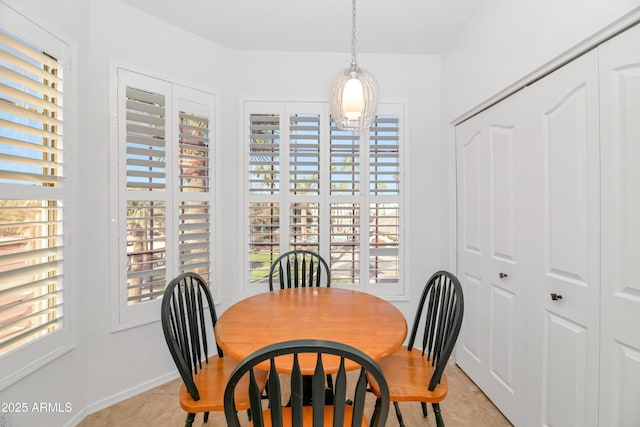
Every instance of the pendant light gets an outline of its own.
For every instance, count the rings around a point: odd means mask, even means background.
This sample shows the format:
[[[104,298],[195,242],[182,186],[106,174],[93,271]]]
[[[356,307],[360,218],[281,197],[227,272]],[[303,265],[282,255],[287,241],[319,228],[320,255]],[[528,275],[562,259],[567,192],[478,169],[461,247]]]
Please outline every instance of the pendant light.
[[[351,62],[350,67],[338,74],[332,85],[330,96],[330,107],[333,119],[340,129],[353,131],[366,129],[370,127],[375,119],[378,101],[378,89],[376,80],[370,72],[358,66],[356,55],[357,42],[356,35],[356,0],[352,0],[352,29]]]

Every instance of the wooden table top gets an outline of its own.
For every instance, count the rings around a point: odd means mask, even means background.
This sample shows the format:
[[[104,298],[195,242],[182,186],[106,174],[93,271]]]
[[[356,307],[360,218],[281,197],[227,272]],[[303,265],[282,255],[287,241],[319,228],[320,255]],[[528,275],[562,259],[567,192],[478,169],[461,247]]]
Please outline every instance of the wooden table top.
[[[268,292],[249,297],[229,307],[219,318],[215,327],[216,339],[225,354],[239,361],[255,351],[269,344],[296,339],[322,339],[340,342],[353,346],[378,361],[391,354],[403,344],[407,333],[407,325],[403,315],[396,307],[380,298],[367,293],[337,288],[295,288]],[[312,373],[305,369],[305,365],[315,366],[315,359],[309,358],[305,364],[301,356],[300,363],[304,375]],[[329,363],[324,366],[328,372],[338,368]],[[283,360],[283,372],[287,371],[286,367],[287,362]],[[277,369],[281,371],[280,362]]]

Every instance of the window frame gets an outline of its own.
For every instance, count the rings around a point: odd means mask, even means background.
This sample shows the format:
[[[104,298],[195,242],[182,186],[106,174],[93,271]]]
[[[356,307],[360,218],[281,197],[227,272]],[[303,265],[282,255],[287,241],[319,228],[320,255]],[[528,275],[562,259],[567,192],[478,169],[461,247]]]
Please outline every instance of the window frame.
[[[289,192],[289,141],[291,134],[289,130],[289,119],[291,114],[319,113],[321,122],[330,116],[328,102],[282,101],[255,100],[249,98],[240,100],[241,128],[240,158],[242,163],[239,169],[242,192],[240,212],[242,212],[242,258],[240,266],[242,273],[242,294],[249,295],[264,291],[263,284],[251,284],[249,266],[250,227],[249,216],[249,203],[257,200],[277,202],[279,207],[279,235],[280,251],[290,250],[289,240],[291,214],[283,215],[282,209],[289,210],[293,199],[306,202],[319,201],[322,207],[319,222],[321,239],[320,244],[320,255],[330,262],[329,242],[330,216],[327,209],[333,203],[338,203],[342,201],[359,203],[360,207],[361,231],[366,228],[369,236],[369,207],[371,203],[390,200],[389,196],[383,196],[370,194],[369,181],[369,135],[367,130],[360,137],[360,188],[367,191],[356,195],[331,195],[329,191],[330,181],[330,127],[326,124],[321,124],[320,135],[320,196],[299,195],[291,196]],[[251,196],[249,190],[249,150],[251,114],[278,114],[280,123],[280,195]],[[406,106],[404,102],[380,103],[377,115],[397,115],[399,120],[398,143],[400,148],[399,159],[399,194],[393,198],[399,205],[398,235],[401,239],[398,250],[398,282],[391,284],[370,284],[368,273],[355,285],[332,284],[332,286],[363,291],[391,300],[403,300],[409,297],[405,279],[407,272],[405,252],[407,241],[404,230],[408,209],[406,195],[406,180],[408,164],[405,160],[407,151],[406,132],[407,121]],[[368,270],[370,245],[361,243],[360,262],[360,271]]]
[[[166,242],[165,286],[182,271],[179,263],[180,243],[179,204],[183,201],[207,202],[209,206],[209,239],[208,243],[209,273],[208,282],[213,296],[217,296],[217,285],[218,280],[215,263],[217,207],[216,172],[218,138],[216,98],[214,91],[189,87],[169,78],[142,71],[140,67],[113,60],[110,66],[111,117],[110,154],[111,187],[110,196],[111,239],[110,244],[111,262],[111,331],[115,332],[160,321],[160,306],[162,297],[136,304],[127,304],[128,289],[127,268],[127,255],[124,244],[126,240],[126,200],[165,200]],[[167,186],[162,194],[150,191],[128,196],[122,166],[126,164],[126,154],[121,146],[122,137],[126,135],[126,115],[119,116],[119,111],[126,111],[118,88],[120,84],[126,86],[126,82],[136,84],[149,91],[155,89],[168,95],[165,101],[165,168]],[[209,141],[208,152],[209,180],[208,191],[200,193],[179,191],[179,118],[181,106],[189,103],[196,104],[207,112],[209,124]],[[192,195],[185,199],[182,194]]]
[[[0,184],[0,188],[3,198],[21,200],[61,200],[63,215],[61,228],[63,243],[60,266],[62,287],[61,293],[62,303],[62,313],[60,325],[56,330],[27,343],[0,356],[0,390],[4,389],[70,351],[76,346],[75,330],[70,326],[76,313],[72,289],[74,281],[71,238],[73,219],[72,204],[78,200],[72,198],[76,169],[71,153],[75,140],[75,123],[77,123],[77,98],[75,98],[76,77],[71,68],[71,63],[76,54],[73,46],[4,4],[0,2],[0,27],[12,34],[55,57],[62,70],[64,81],[64,129],[62,161],[64,174],[58,187],[53,188],[14,184]]]

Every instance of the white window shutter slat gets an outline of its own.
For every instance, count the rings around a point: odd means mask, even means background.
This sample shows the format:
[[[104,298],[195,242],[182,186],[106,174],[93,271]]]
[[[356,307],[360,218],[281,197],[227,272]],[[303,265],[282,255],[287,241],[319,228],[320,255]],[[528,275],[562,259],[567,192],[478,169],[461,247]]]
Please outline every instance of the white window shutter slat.
[[[280,189],[280,118],[279,114],[251,114],[250,118],[249,167],[249,190],[250,194],[278,194]]]
[[[369,148],[370,168],[369,172],[370,178],[370,190],[371,194],[378,195],[384,194],[393,195],[399,194],[400,156],[399,137],[398,116],[378,116],[372,128],[371,128],[369,137],[370,141]]]
[[[0,199],[0,355],[59,328],[62,317],[62,272],[64,237],[61,233],[62,208],[59,200],[14,200]]]
[[[280,207],[279,203],[269,202],[249,202],[249,266],[248,271],[249,279],[249,283],[265,283],[268,278],[269,270],[272,262],[276,259],[280,252]]]
[[[361,244],[360,205],[357,203],[332,203],[330,210],[330,253],[332,278],[332,282],[343,284],[360,284],[360,262]]]
[[[332,195],[354,195],[359,194],[360,188],[360,164],[361,160],[360,149],[360,138],[358,132],[345,131],[340,129],[332,122],[330,137],[330,150],[331,192]]]
[[[209,134],[209,118],[205,116],[199,116],[193,113],[189,113],[180,111],[179,136],[179,186],[181,192],[208,192],[210,187]]]
[[[207,281],[209,281],[211,272],[211,252],[210,250],[212,242],[211,209],[208,202],[186,201],[181,203],[179,210],[179,258],[180,272],[192,271],[199,274]]]
[[[131,191],[163,191],[166,187],[166,116],[166,100],[164,95],[132,87],[126,85],[126,148],[127,176],[127,189]]]
[[[127,240],[127,297],[128,305],[151,300],[157,291],[164,290],[166,278],[166,233],[167,229],[166,218],[167,207],[165,201],[128,201],[127,208],[127,226],[126,230]]]
[[[399,227],[400,219],[398,203],[374,203],[369,206],[369,279],[370,284],[389,283],[397,283],[399,279],[399,246],[400,238]]]
[[[290,184],[289,189],[292,194],[310,194],[315,195],[319,194],[320,170],[320,116],[317,114],[294,114],[289,117],[289,180]]]
[[[0,182],[14,194],[20,194],[20,188],[29,187],[30,200],[15,198],[0,198],[0,356],[61,329],[63,320],[63,268],[66,237],[63,232],[64,202],[61,198],[64,173],[62,108],[64,95],[63,78],[63,67],[56,59],[4,30],[0,30],[0,131]]]
[[[290,212],[289,216],[290,226],[290,232],[289,239],[291,249],[304,249],[319,253],[320,251],[320,242],[321,238],[320,231],[320,203],[296,202],[290,204]]]

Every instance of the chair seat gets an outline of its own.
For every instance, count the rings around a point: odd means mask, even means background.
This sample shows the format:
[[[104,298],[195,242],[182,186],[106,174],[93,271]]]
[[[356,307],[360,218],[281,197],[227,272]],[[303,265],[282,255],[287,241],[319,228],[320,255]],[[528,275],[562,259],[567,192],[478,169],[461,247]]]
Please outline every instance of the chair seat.
[[[391,402],[411,401],[415,402],[438,403],[444,399],[448,390],[448,385],[446,375],[442,374],[440,382],[432,392],[428,390],[429,384],[434,368],[426,356],[422,356],[422,351],[414,348],[410,351],[404,345],[390,356],[383,359],[379,364],[387,380]],[[371,390],[377,397],[379,394],[378,388],[373,378],[369,378]]]
[[[229,378],[238,363],[230,357],[219,357],[216,355],[209,358],[209,363],[203,365],[202,369],[197,372],[194,376],[194,381],[200,394],[200,398],[197,402],[191,398],[183,382],[181,386],[179,395],[181,408],[189,413],[195,413],[215,411],[224,411],[224,391]],[[235,391],[235,399],[237,407],[240,410],[249,408],[250,406],[247,390],[248,384],[248,375],[240,380],[240,385]],[[256,380],[260,389],[263,390],[265,386],[267,377],[267,372],[262,370],[256,369]]]
[[[312,406],[303,406],[303,426],[313,426],[313,417]],[[324,427],[333,427],[333,406],[328,405],[324,407]],[[282,408],[283,422],[282,427],[292,427],[291,418],[291,408],[289,407]],[[351,406],[345,406],[345,417],[343,425],[346,426],[351,427],[351,425],[353,415]],[[270,409],[263,410],[264,418],[264,427],[272,427]],[[363,416],[362,427],[367,427],[368,425],[367,421]],[[249,423],[249,427],[253,427],[253,423]]]

